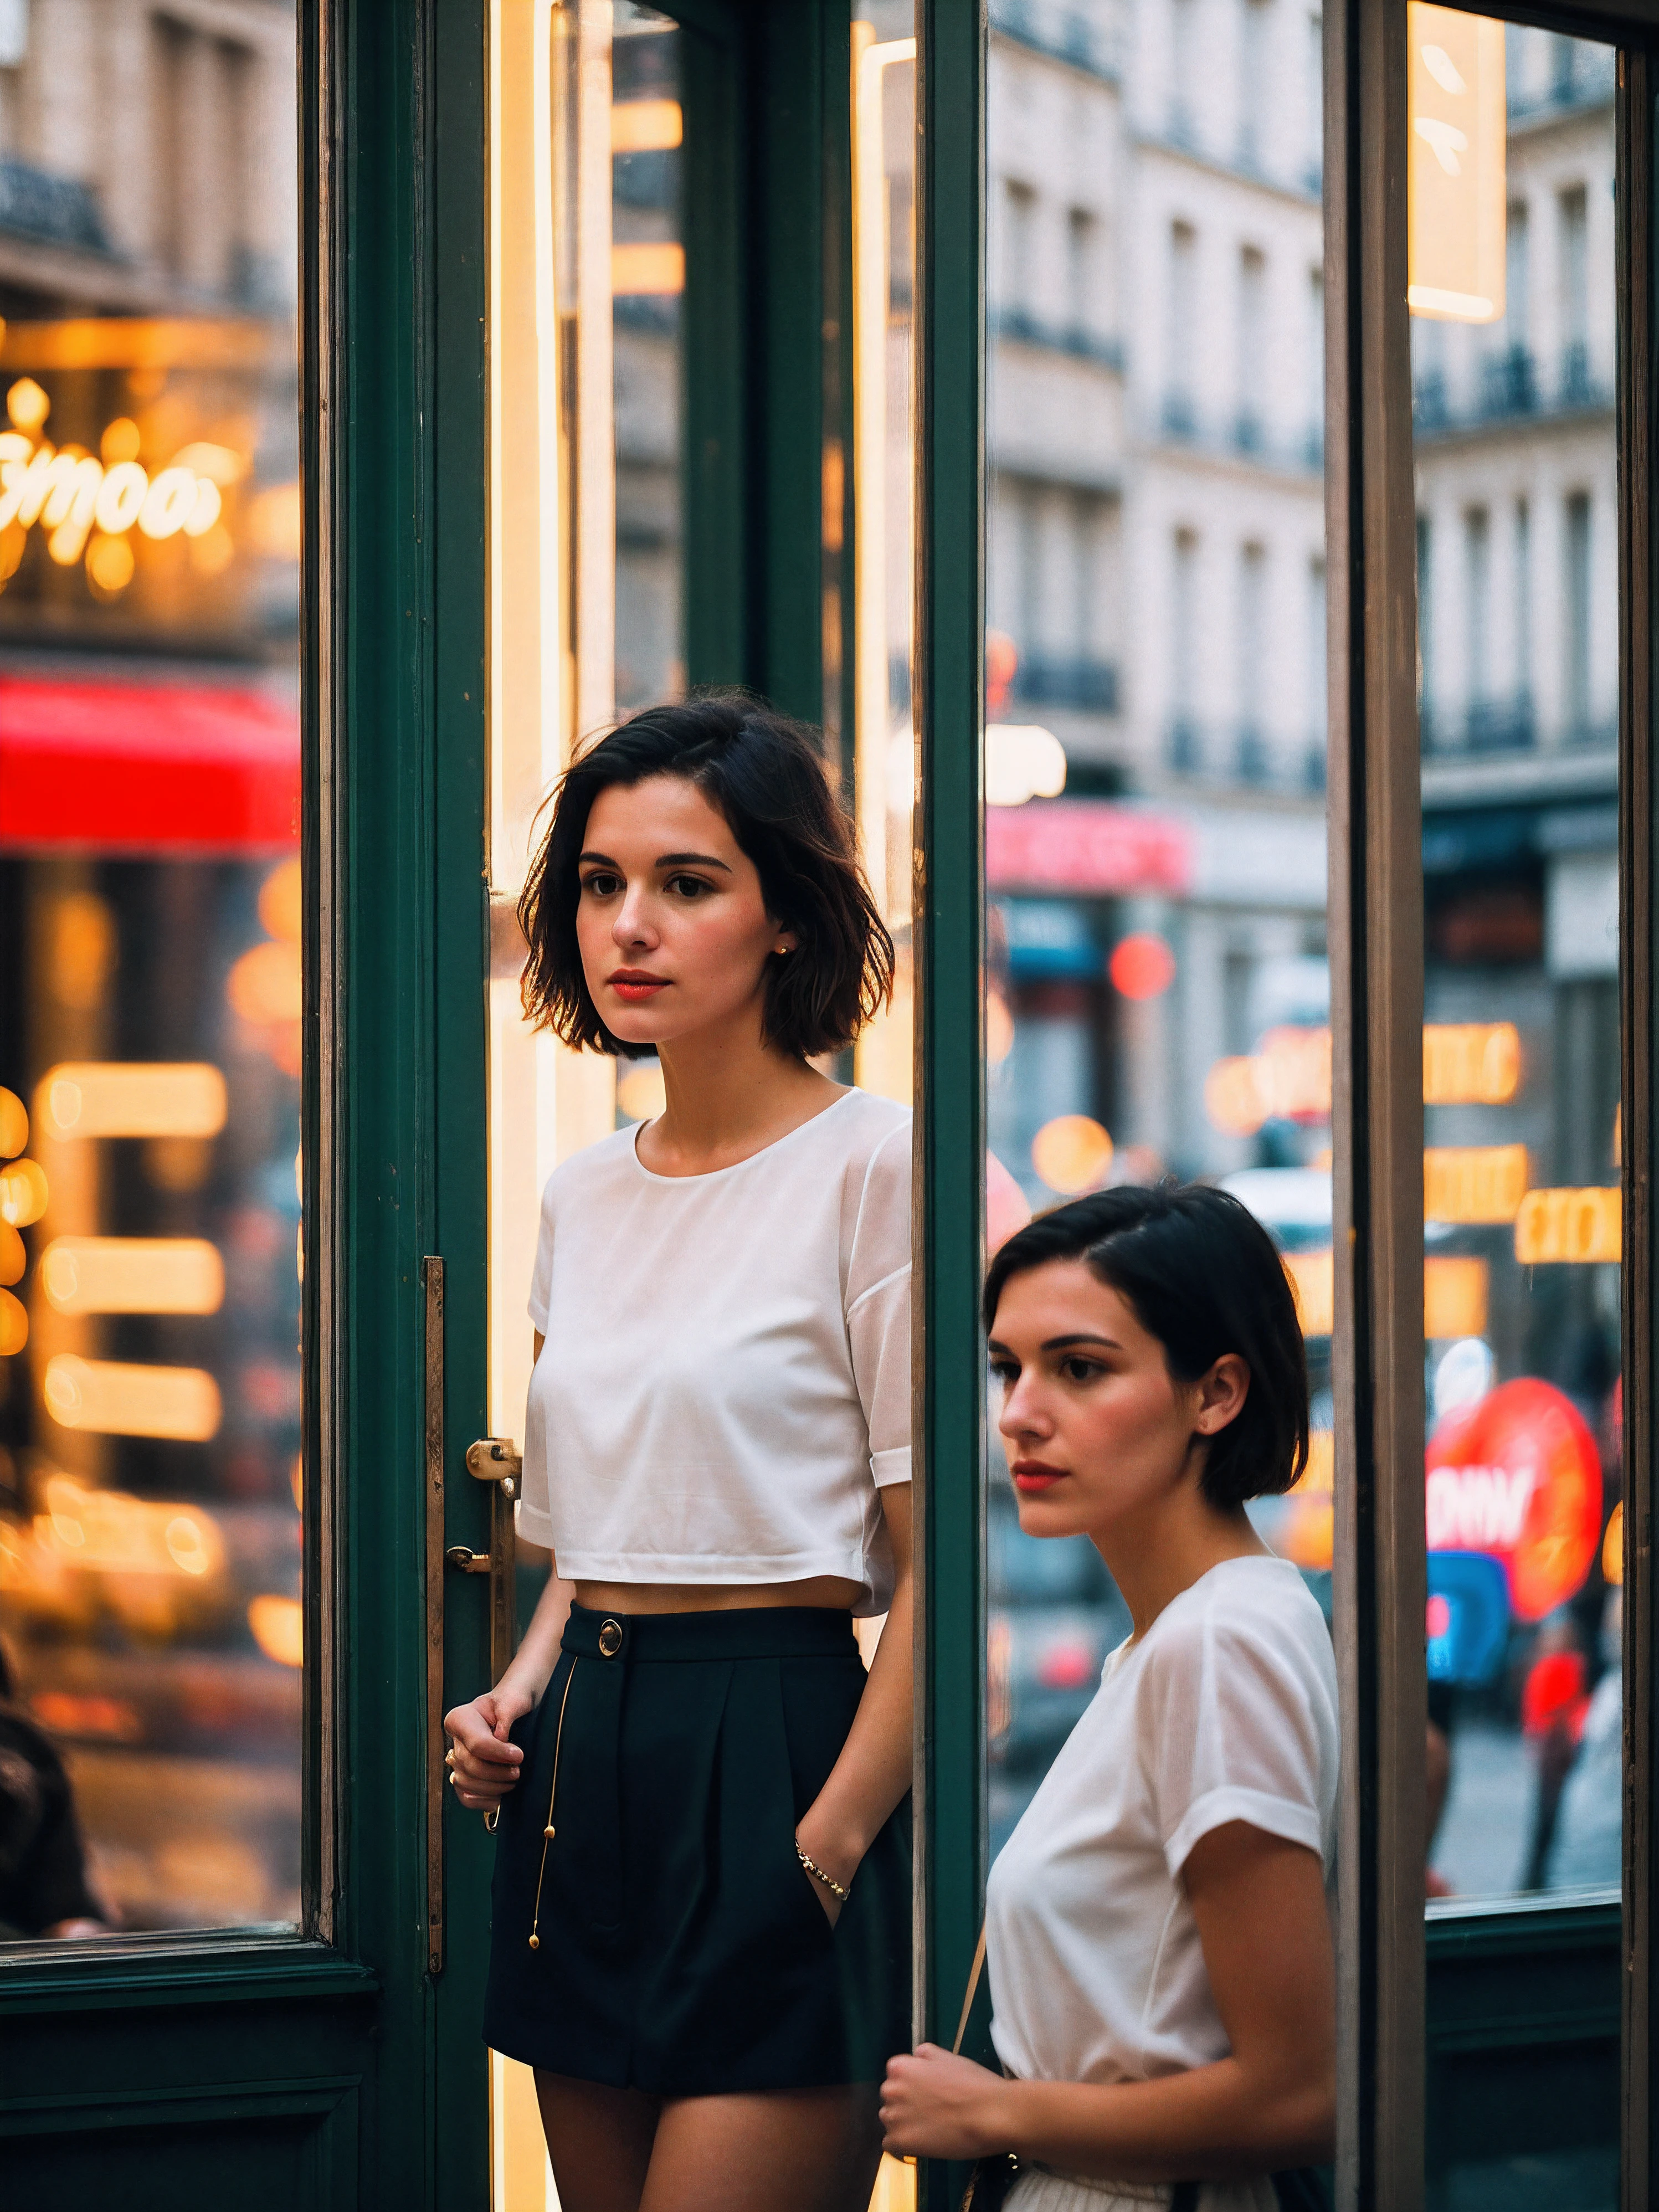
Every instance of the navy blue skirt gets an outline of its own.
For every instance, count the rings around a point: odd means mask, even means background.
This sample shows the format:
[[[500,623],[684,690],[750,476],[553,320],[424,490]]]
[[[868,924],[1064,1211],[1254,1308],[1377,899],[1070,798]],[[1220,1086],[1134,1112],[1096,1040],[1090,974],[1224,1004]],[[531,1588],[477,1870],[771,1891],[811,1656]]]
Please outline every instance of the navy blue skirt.
[[[821,1790],[845,1742],[866,1680],[848,1615],[808,1607],[654,1615],[606,1615],[573,1605],[558,1664],[538,1708],[513,1730],[527,1756],[498,1826],[484,2039],[491,2047],[538,2069],[666,2097],[789,2089],[880,2080],[889,2057],[910,2045],[910,1851],[908,1801],[889,1820],[860,1867],[834,1929],[796,1856],[793,1832]]]

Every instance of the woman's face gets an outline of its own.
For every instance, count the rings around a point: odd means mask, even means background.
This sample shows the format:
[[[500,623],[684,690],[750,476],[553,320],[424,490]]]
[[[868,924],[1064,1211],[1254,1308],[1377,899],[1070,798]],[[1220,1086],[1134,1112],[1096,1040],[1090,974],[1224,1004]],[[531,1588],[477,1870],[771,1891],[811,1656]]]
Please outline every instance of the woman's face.
[[[580,864],[577,936],[587,988],[605,1028],[623,1042],[659,1047],[758,1012],[767,958],[797,940],[768,915],[757,869],[739,848],[726,820],[692,782],[659,775],[632,787],[603,789],[590,811]]]
[[[1158,1510],[1189,1477],[1193,1438],[1213,1434],[1237,1415],[1248,1389],[1249,1368],[1237,1355],[1226,1355],[1199,1382],[1185,1384],[1170,1375],[1164,1346],[1142,1326],[1127,1301],[1080,1260],[1054,1261],[1012,1276],[1001,1292],[992,1332],[990,1358],[1005,1391],[999,1420],[1024,1531],[1044,1538],[1085,1533],[1100,1538]]]

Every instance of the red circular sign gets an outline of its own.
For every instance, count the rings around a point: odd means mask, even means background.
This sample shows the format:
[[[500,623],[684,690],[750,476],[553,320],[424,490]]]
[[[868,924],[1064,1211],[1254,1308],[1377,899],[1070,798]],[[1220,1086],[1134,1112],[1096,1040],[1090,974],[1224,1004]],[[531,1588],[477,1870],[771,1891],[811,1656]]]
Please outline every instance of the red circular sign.
[[[1471,1408],[1450,1415],[1436,1431],[1425,1454],[1428,1549],[1485,1552],[1504,1565],[1516,1614],[1535,1622],[1571,1596],[1582,1586],[1596,1552],[1601,1528],[1602,1483],[1601,1464],[1592,1434],[1574,1406],[1559,1389],[1536,1378],[1523,1377],[1499,1386]]]

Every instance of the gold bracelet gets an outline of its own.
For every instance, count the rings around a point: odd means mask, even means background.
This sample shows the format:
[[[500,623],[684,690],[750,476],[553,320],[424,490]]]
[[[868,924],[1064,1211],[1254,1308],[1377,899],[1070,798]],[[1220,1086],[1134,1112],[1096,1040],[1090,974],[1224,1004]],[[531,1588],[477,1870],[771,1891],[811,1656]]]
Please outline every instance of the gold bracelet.
[[[843,1905],[848,1899],[849,1891],[817,1864],[800,1844],[797,1837],[795,1843],[798,1858],[803,1869],[824,1887]]]

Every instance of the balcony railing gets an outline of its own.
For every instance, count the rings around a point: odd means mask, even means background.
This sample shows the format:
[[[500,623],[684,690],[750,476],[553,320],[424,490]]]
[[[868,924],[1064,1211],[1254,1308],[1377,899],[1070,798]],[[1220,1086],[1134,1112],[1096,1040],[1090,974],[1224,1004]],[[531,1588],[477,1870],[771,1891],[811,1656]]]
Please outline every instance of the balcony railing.
[[[992,0],[989,14],[991,29],[1036,51],[1108,82],[1115,82],[1120,70],[1116,43],[1111,27],[1087,9],[1060,0]]]
[[[14,160],[0,160],[0,230],[106,255],[112,252],[94,191],[79,179],[53,175]]]
[[[1617,744],[1616,722],[1579,715],[1555,734],[1541,732],[1531,690],[1523,689],[1504,701],[1477,702],[1450,709],[1424,702],[1419,712],[1422,750],[1437,758],[1608,749]]]
[[[1536,357],[1525,349],[1513,348],[1482,362],[1474,399],[1453,399],[1443,373],[1437,369],[1420,372],[1413,385],[1413,426],[1420,435],[1449,434],[1484,425],[1514,421],[1534,420],[1611,408],[1613,394],[1593,378],[1588,347],[1579,340],[1563,347],[1553,378],[1547,382],[1540,375]]]
[[[1254,407],[1243,406],[1218,423],[1207,422],[1200,415],[1192,396],[1176,386],[1164,392],[1157,415],[1157,434],[1165,441],[1248,460],[1266,467],[1298,473],[1321,471],[1324,453],[1322,424],[1316,421],[1299,432],[1273,432]]]
[[[1121,340],[1099,332],[1077,322],[1062,325],[1048,322],[1021,307],[993,307],[988,320],[991,337],[1064,354],[1122,373],[1125,351]]]
[[[1256,722],[1206,723],[1188,714],[1176,713],[1167,727],[1167,765],[1177,776],[1216,787],[1253,789],[1305,796],[1321,795],[1326,787],[1326,743],[1322,732],[1311,735],[1299,744],[1271,738]]]
[[[1054,657],[1033,654],[1020,659],[1010,690],[1011,702],[1020,706],[1061,707],[1112,716],[1119,712],[1119,673],[1116,665],[1088,658]]]

